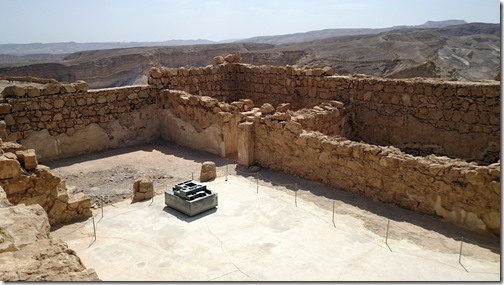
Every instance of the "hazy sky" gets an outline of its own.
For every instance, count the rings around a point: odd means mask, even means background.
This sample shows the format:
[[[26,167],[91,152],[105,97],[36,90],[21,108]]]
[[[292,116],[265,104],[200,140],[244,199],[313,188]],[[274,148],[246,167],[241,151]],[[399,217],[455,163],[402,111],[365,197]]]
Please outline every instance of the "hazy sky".
[[[494,0],[302,0],[142,0],[0,0],[0,43],[65,42],[146,41],[161,41],[173,39],[199,39],[220,40],[291,33],[331,28],[378,28],[399,25],[418,25],[430,20],[460,19],[469,22],[500,23],[500,1]]]

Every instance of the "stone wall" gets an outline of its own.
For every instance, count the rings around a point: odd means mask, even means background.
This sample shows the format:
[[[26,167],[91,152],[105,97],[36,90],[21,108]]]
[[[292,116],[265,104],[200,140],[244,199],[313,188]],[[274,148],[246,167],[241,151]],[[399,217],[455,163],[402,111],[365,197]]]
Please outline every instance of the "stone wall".
[[[417,157],[405,153],[394,147],[377,146],[349,140],[339,136],[328,136],[319,132],[305,131],[301,127],[293,128],[290,120],[279,121],[271,117],[262,116],[254,125],[247,135],[252,131],[253,161],[262,166],[322,183],[337,188],[352,192],[357,192],[377,200],[395,204],[416,211],[440,216],[457,224],[479,231],[491,231],[499,235],[500,229],[500,162],[486,166],[480,166],[460,160],[437,156]],[[239,157],[244,155],[239,153]]]
[[[253,102],[250,100],[244,100],[228,104],[211,97],[191,95],[183,91],[162,90],[160,96],[159,106],[161,109],[159,116],[160,120],[160,132],[163,139],[176,142],[177,144],[204,151],[224,157],[235,155],[237,151],[237,125],[243,116],[243,112],[251,112],[253,107]]]
[[[356,192],[417,211],[437,215],[472,229],[498,232],[500,228],[500,85],[495,82],[446,82],[424,79],[394,80],[356,76],[336,76],[331,69],[299,69],[291,67],[254,66],[234,63],[236,58],[217,59],[214,65],[202,68],[154,68],[150,70],[149,85],[96,90],[56,88],[49,92],[31,88],[3,90],[5,98],[0,101],[0,138],[21,141],[26,148],[35,148],[41,161],[148,142],[159,138],[224,157],[237,154],[239,164],[250,165],[254,163],[346,190]],[[446,155],[450,157],[438,157],[429,154]],[[31,198],[29,190],[24,195]]]
[[[379,145],[393,145],[412,153],[425,155],[431,153],[480,162],[489,164],[498,160],[500,151],[500,86],[498,82],[451,82],[429,79],[386,79],[362,77],[336,76],[330,68],[320,69],[300,69],[292,67],[260,66],[223,62],[223,64],[203,68],[173,69],[164,68],[151,70],[149,82],[157,87],[184,90],[192,94],[205,95],[230,102],[246,98],[251,99],[259,106],[267,102],[275,106],[285,103],[291,103],[290,109],[310,108],[326,100],[337,100],[345,103],[352,114],[349,124],[354,132],[347,134],[349,138]]]
[[[38,96],[30,96],[20,91],[16,96],[10,95],[0,102],[0,120],[4,121],[8,137],[3,139],[21,142],[27,148],[36,149],[39,156],[39,160],[44,161],[98,151],[116,147],[130,146],[151,141],[158,137],[159,123],[156,116],[158,108],[156,104],[158,91],[147,86],[130,86],[128,87],[93,90],[79,89],[67,90],[59,87],[48,93],[44,87],[38,92]],[[26,87],[22,90],[33,90],[35,89]],[[12,93],[4,90],[4,95]]]
[[[21,204],[31,205],[38,204],[46,211],[50,225],[54,225],[80,219],[85,219],[92,215],[90,208],[91,204],[90,199],[82,194],[78,194],[73,196],[69,196],[64,181],[58,177],[53,175],[48,167],[42,165],[38,165],[36,158],[36,152],[32,149],[24,151],[22,146],[13,142],[0,142],[0,185],[5,191],[7,200],[14,205]]]

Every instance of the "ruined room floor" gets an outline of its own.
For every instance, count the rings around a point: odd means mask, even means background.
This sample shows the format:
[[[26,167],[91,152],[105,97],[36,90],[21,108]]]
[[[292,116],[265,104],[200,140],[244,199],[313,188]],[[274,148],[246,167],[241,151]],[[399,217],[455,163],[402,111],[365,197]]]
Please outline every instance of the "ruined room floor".
[[[341,191],[316,183],[264,169],[260,169],[258,184],[255,173],[247,174],[233,164],[235,159],[222,159],[212,155],[164,143],[163,144],[115,150],[47,163],[58,176],[65,177],[68,189],[107,198],[108,204],[103,209],[103,218],[100,207],[94,209],[97,238],[94,242],[92,219],[59,228],[52,232],[53,237],[60,238],[67,242],[70,248],[76,251],[86,266],[94,269],[103,281],[142,281],[196,280],[235,281],[246,280],[275,281],[279,280],[330,281],[358,280],[447,281],[500,281],[500,249],[489,250],[475,243],[498,248],[499,238],[478,236],[437,219]],[[208,160],[215,161],[218,167],[218,179],[208,183],[208,188],[219,193],[219,205],[216,209],[191,218],[165,207],[162,193],[181,181],[198,177],[201,163]],[[157,195],[153,200],[130,204],[133,180],[141,175],[153,178]],[[464,236],[462,255],[459,265],[460,236]],[[385,242],[387,224],[390,219],[388,246]],[[230,174],[225,182],[226,163]],[[274,183],[291,185],[278,186]]]

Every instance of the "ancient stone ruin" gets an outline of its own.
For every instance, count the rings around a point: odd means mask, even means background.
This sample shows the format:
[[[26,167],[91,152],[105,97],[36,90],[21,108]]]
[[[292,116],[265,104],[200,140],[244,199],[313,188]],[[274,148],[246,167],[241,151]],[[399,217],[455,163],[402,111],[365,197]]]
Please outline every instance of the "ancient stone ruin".
[[[84,82],[65,84],[52,82],[35,86],[6,88],[0,101],[0,136],[4,142],[2,146],[0,186],[4,188],[10,203],[40,204],[47,213],[50,222],[67,221],[73,217],[89,215],[88,199],[69,198],[61,181],[36,163],[114,148],[143,144],[159,139],[225,157],[237,156],[237,162],[245,166],[258,165],[326,184],[332,187],[357,193],[419,212],[442,217],[458,225],[480,232],[500,234],[500,85],[498,81],[462,82],[419,78],[409,79],[387,79],[362,76],[339,76],[330,68],[301,69],[290,66],[257,66],[241,63],[238,54],[215,58],[212,65],[200,68],[151,68],[147,85],[89,90]]]

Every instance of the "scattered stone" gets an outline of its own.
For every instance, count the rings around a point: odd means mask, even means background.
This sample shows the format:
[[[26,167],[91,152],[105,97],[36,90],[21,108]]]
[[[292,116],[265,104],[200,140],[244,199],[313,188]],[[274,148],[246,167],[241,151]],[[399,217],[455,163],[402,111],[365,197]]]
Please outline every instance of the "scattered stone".
[[[154,190],[153,183],[151,179],[147,177],[140,177],[134,181],[133,188],[133,198],[132,202],[136,202],[151,199],[154,195]]]
[[[272,119],[279,121],[287,121],[291,119],[291,116],[289,115],[290,114],[277,112],[272,115]]]
[[[269,103],[266,103],[261,106],[261,113],[264,114],[270,114],[274,112],[275,112],[275,108]]]
[[[249,166],[248,169],[249,172],[259,172],[261,170],[260,166],[256,165],[251,165],[253,166]]]
[[[214,65],[218,65],[223,64],[225,60],[224,61],[224,57],[220,56],[217,56],[213,58],[213,63]]]
[[[25,169],[28,170],[32,170],[36,168],[38,164],[36,154],[34,149],[26,149],[28,150],[24,150],[16,151],[16,155],[18,159],[22,162]]]
[[[216,167],[215,163],[210,161],[207,161],[202,164],[200,176],[200,182],[205,182],[210,181],[216,178]]]
[[[5,153],[4,155],[0,156],[0,179],[10,179],[16,177],[18,177],[21,173],[21,167],[19,161],[16,159],[9,158]]]
[[[276,109],[277,112],[287,112],[291,106],[291,104],[289,103],[282,103],[278,105]]]
[[[228,55],[224,57],[224,60],[229,63],[239,63],[241,60],[241,58],[239,54],[228,54]]]
[[[331,100],[333,101],[329,101],[329,104],[339,109],[340,109],[344,107],[344,103],[340,102],[341,101]]]

